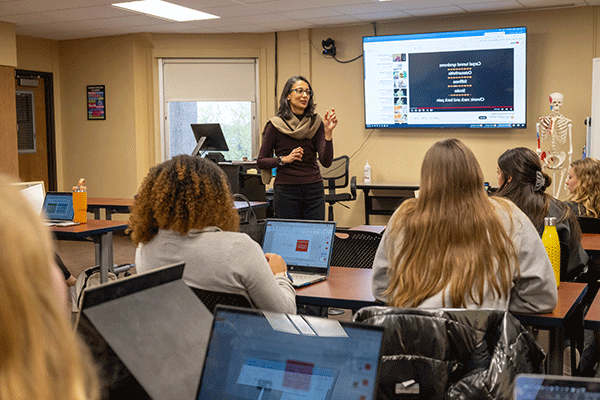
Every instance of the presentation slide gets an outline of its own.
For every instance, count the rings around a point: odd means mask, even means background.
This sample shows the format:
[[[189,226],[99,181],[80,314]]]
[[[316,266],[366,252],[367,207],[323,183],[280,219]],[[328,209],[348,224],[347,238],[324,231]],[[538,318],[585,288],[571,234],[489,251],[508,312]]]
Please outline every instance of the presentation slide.
[[[512,49],[434,53],[419,53],[410,55],[409,74],[410,100],[410,112],[453,111],[513,111],[514,105],[514,73],[513,68],[514,53]]]

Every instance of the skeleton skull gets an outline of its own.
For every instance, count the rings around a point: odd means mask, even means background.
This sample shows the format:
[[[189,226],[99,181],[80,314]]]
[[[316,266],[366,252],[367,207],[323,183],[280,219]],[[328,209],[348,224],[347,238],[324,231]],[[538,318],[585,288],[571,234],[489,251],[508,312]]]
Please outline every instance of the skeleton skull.
[[[558,112],[563,103],[564,96],[560,93],[556,92],[551,94],[550,95],[549,99],[551,107],[551,111],[556,112]]]

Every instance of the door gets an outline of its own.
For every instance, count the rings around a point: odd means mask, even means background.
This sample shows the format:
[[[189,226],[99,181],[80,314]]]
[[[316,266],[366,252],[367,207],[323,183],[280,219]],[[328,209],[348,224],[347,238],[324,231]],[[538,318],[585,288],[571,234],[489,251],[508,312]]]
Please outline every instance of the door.
[[[18,161],[19,165],[19,176],[22,181],[44,181],[45,187],[51,189],[54,185],[49,178],[48,139],[46,92],[46,82],[44,77],[17,77],[15,85],[16,89],[17,127],[17,132],[19,147]]]

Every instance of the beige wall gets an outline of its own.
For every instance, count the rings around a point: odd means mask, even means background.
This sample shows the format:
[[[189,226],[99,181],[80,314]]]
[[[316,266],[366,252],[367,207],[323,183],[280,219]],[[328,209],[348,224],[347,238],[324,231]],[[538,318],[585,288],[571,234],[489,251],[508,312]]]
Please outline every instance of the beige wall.
[[[16,67],[17,63],[17,55],[16,42],[15,25],[11,23],[0,22],[0,65],[7,66]]]
[[[275,34],[176,35],[172,34],[145,34],[59,42],[58,50],[60,81],[60,104],[57,118],[62,122],[62,156],[57,162],[62,165],[64,186],[69,187],[81,176],[88,178],[90,196],[133,197],[148,168],[160,160],[160,122],[158,95],[158,57],[258,57],[260,72],[260,127],[276,111],[278,97],[274,93],[276,84],[279,92],[288,76],[300,73],[310,79],[316,94],[317,111],[321,113],[332,106],[336,109],[340,122],[334,134],[335,153],[352,155],[369,138],[351,161],[351,174],[361,177],[363,164],[369,159],[374,181],[400,181],[418,184],[421,159],[430,145],[441,138],[457,137],[466,142],[477,154],[487,180],[496,185],[496,159],[505,149],[517,146],[535,147],[535,121],[549,112],[548,94],[558,90],[565,95],[564,115],[573,120],[574,158],[579,157],[585,140],[583,120],[590,114],[591,58],[600,56],[598,37],[600,21],[599,6],[551,11],[519,12],[461,17],[429,18],[377,24],[379,35],[516,26],[526,26],[528,30],[528,129],[474,130],[456,129],[364,130],[362,59],[344,65],[322,55],[321,40],[331,37],[336,41],[339,59],[348,60],[362,53],[362,36],[374,35],[372,24],[282,32],[277,33],[278,79],[275,83]],[[107,121],[86,121],[85,86],[93,84],[106,84]],[[349,211],[336,205],[336,218],[342,227],[363,223],[363,199],[361,194]],[[31,59],[33,49],[18,42],[19,61]],[[384,223],[387,219],[380,217],[373,220]]]

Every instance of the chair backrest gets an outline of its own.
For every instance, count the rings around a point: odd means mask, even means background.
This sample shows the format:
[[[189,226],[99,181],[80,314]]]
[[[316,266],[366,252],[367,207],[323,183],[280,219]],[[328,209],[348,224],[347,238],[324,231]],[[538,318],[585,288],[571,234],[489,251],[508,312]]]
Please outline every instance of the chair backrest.
[[[582,216],[578,216],[577,219],[579,223],[582,233],[593,233],[600,234],[600,219],[591,217]]]
[[[199,289],[195,287],[190,287],[213,315],[215,308],[218,304],[225,305],[252,308],[250,301],[243,295]]]
[[[372,268],[375,255],[380,242],[382,235],[376,232],[344,229],[337,229],[332,248],[332,256],[331,265],[337,267],[360,268]]]
[[[324,186],[326,190],[328,190],[329,194],[335,193],[335,188],[344,188],[348,186],[349,182],[349,156],[343,155],[333,159],[331,166],[327,168],[321,167],[321,174],[324,180]]]

